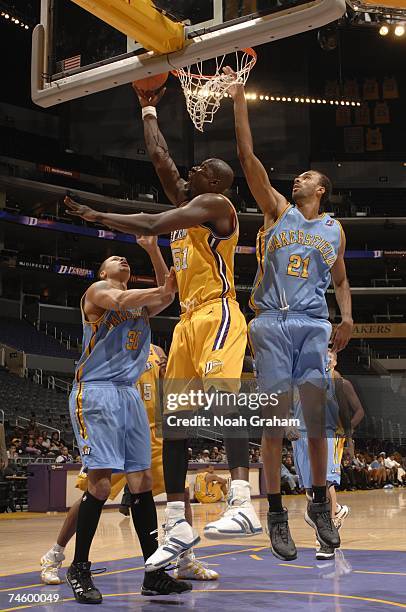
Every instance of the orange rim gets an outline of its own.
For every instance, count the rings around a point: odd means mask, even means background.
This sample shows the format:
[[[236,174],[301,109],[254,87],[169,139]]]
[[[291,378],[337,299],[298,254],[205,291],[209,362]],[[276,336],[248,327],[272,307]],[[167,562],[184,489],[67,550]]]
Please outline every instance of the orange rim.
[[[251,60],[249,62],[246,66],[247,69],[248,65],[250,71],[257,61],[257,55],[256,51],[252,48],[243,48],[235,52],[241,51],[251,56]],[[197,75],[197,74],[190,73],[190,77],[195,78],[204,79],[208,80],[216,78],[219,75],[205,75],[201,74]],[[170,71],[172,75],[179,78],[179,73],[181,69],[177,69]]]

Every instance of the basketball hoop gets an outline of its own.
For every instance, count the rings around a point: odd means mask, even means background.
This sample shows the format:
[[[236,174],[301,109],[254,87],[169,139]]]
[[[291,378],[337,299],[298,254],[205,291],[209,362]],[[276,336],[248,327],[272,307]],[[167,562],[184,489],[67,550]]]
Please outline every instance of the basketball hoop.
[[[171,72],[179,78],[185,97],[188,112],[196,128],[200,131],[204,131],[204,124],[213,122],[214,116],[220,106],[222,100],[231,86],[237,84],[245,84],[257,59],[257,53],[251,48],[246,48],[235,52],[235,67],[231,66],[236,74],[236,79],[223,73],[223,67],[230,63],[225,63],[226,54],[215,58],[215,70],[213,75],[203,75],[203,62],[199,62],[192,66],[187,66]]]

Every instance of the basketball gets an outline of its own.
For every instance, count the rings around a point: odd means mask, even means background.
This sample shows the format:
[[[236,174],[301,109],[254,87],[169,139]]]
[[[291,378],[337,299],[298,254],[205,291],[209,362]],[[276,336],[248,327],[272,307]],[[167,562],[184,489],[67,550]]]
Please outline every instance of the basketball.
[[[155,92],[161,89],[167,81],[169,74],[168,72],[156,75],[155,75],[134,81],[132,86],[136,89],[145,93]]]

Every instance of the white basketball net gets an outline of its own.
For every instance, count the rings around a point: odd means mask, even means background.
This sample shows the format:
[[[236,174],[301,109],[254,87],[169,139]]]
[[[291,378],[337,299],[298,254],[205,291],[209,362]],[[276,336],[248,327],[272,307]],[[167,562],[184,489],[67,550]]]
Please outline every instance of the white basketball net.
[[[235,53],[236,61],[236,67],[232,67],[236,74],[236,79],[229,75],[224,74],[223,67],[230,64],[225,62],[226,55],[215,58],[215,74],[208,76],[203,73],[203,62],[199,62],[194,65],[178,69],[174,72],[179,79],[184,93],[188,112],[196,128],[200,131],[204,131],[205,124],[213,122],[214,116],[220,106],[222,100],[230,87],[238,83],[245,85],[251,70],[256,62],[256,53],[251,49],[244,49]]]

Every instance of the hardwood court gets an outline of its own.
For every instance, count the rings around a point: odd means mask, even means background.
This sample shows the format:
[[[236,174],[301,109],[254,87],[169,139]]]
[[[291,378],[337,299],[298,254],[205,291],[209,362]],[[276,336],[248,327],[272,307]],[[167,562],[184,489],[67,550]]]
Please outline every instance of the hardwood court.
[[[302,610],[380,610],[406,607],[406,489],[386,491],[382,490],[338,494],[339,502],[350,506],[351,511],[342,529],[342,553],[332,562],[317,562],[314,553],[314,535],[303,519],[305,496],[285,497],[284,502],[289,509],[291,530],[299,550],[298,559],[292,563],[284,563],[271,556],[267,535],[233,541],[227,540],[213,542],[203,539],[196,552],[222,574],[219,583],[194,583],[194,591],[176,601],[185,610],[204,610],[214,606],[229,610],[238,606],[243,609],[284,609],[287,605]],[[39,584],[39,558],[53,543],[65,515],[33,515],[17,514],[18,518],[3,515],[0,521],[0,536],[2,552],[0,563],[0,610],[22,609],[27,607],[48,610],[56,608],[56,604],[9,602],[12,593],[57,594],[64,598],[63,605],[77,608],[66,585],[51,587]],[[141,598],[139,591],[142,574],[142,562],[130,520],[113,510],[104,511],[92,548],[93,566],[107,567],[108,572],[95,578],[106,596],[102,609],[145,609],[156,611],[168,609],[160,599]],[[193,505],[196,528],[201,532],[205,523],[215,518],[223,506],[219,505]],[[262,522],[266,522],[267,503],[264,499],[254,501]],[[66,550],[67,565],[72,557],[72,542]],[[159,519],[163,518],[163,506],[159,510]]]

